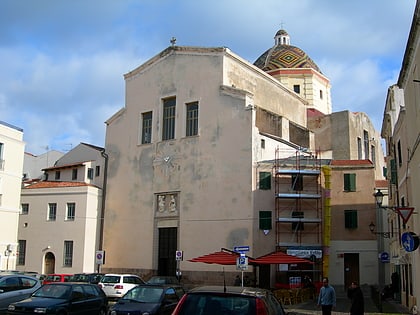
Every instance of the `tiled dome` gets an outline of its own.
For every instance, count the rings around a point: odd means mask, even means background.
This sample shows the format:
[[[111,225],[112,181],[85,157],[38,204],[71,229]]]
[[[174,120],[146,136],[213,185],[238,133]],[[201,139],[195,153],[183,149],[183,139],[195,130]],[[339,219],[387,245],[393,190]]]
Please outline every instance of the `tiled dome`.
[[[319,68],[315,63],[304,51],[297,47],[290,45],[290,39],[288,33],[284,30],[280,30],[276,33],[275,40],[275,46],[269,49],[260,56],[254,63],[254,65],[265,71],[269,71],[281,68],[311,68],[321,73],[322,73]]]

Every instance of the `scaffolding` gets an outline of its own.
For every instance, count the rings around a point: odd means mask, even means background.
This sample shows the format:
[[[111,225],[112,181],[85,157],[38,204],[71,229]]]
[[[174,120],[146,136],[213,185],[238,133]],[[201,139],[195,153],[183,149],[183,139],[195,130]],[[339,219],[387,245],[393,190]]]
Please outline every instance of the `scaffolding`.
[[[297,150],[294,155],[287,157],[282,157],[279,149],[276,149],[275,156],[275,160],[273,173],[275,186],[275,218],[276,250],[311,259],[314,263],[312,278],[316,281],[321,277],[322,269],[322,249],[323,245],[322,232],[323,221],[322,218],[322,210],[323,206],[322,199],[321,170],[321,159],[315,154]]]

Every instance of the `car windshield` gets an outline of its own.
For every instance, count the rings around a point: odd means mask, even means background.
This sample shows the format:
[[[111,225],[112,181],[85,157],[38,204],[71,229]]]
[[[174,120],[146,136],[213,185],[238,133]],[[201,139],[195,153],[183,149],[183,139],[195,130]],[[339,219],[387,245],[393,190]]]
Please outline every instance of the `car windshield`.
[[[88,282],[89,280],[89,276],[84,274],[77,274],[71,277],[71,281],[76,282]]]
[[[200,314],[238,314],[245,315],[250,314],[255,314],[256,306],[254,297],[234,295],[195,294],[189,294],[186,299],[179,315]]]
[[[120,276],[117,276],[105,275],[101,280],[100,282],[105,283],[119,283],[120,281]]]
[[[158,303],[160,300],[163,292],[163,288],[143,287],[135,287],[124,295],[122,299],[125,300],[131,300],[139,302],[148,303]]]
[[[178,284],[178,282],[176,278],[168,277],[153,276],[148,282],[150,284]]]
[[[33,294],[34,297],[55,298],[64,298],[68,297],[71,290],[70,286],[62,285],[53,285],[45,284]]]

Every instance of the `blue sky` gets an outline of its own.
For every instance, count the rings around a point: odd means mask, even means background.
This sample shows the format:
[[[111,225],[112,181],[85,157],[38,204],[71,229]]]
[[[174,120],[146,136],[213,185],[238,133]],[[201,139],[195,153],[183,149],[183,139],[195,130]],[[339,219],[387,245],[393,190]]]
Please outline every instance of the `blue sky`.
[[[169,46],[171,37],[176,37],[179,46],[226,47],[252,63],[266,50],[274,45],[274,34],[283,27],[291,37],[291,44],[306,51],[331,81],[333,110],[365,111],[380,131],[387,88],[397,81],[414,12],[415,0],[262,0],[258,1],[244,0],[50,0],[0,0],[0,120],[23,128],[27,153],[40,154],[52,149],[65,152],[83,141],[103,147],[105,140],[105,121],[124,105],[125,86],[122,76]]]

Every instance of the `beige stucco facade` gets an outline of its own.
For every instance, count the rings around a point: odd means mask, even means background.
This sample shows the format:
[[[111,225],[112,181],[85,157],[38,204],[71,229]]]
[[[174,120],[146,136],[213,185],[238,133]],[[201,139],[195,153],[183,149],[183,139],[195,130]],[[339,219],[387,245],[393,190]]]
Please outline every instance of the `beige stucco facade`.
[[[373,163],[375,172],[376,179],[383,179],[383,167],[385,166],[384,153],[380,139],[380,133],[376,130],[369,117],[364,112],[353,112],[346,110],[338,112],[334,112],[329,115],[322,115],[310,116],[308,119],[308,128],[315,133],[315,145],[322,153],[322,158],[327,158],[335,160],[355,160],[368,159]]]
[[[369,285],[378,283],[378,252],[376,235],[372,234],[369,229],[370,222],[376,222],[376,211],[373,199],[373,188],[375,184],[375,170],[373,164],[368,160],[332,160],[331,165],[331,238],[329,252],[329,277],[331,282],[347,287],[354,281]],[[345,175],[354,175],[355,181],[354,190],[347,190],[345,186]],[[353,218],[356,222],[347,222]]]
[[[70,274],[84,272],[95,272],[98,268],[97,261],[95,255],[101,246],[102,203],[102,189],[105,173],[105,161],[102,148],[83,143],[81,143],[56,161],[52,166],[43,169],[43,180],[37,181],[32,180],[24,183],[21,194],[22,212],[19,217],[18,240],[19,257],[16,268],[20,271],[29,271],[41,273],[65,273]]]
[[[415,245],[418,240],[420,229],[420,223],[418,213],[418,209],[420,205],[420,197],[418,191],[420,180],[419,166],[420,162],[420,152],[418,148],[420,136],[419,130],[420,120],[418,101],[420,97],[420,73],[419,69],[420,59],[419,45],[420,41],[420,3],[417,1],[409,36],[400,73],[397,84],[389,87],[385,107],[381,134],[387,145],[387,154],[389,189],[387,194],[389,206],[394,210],[403,207],[408,207],[413,209],[405,225],[402,216],[388,209],[388,228],[392,232],[391,245],[392,256],[390,273],[398,273],[399,280],[398,284],[400,288],[395,297],[404,305],[410,308],[417,307],[420,299],[420,289],[418,285],[420,278],[419,272],[420,268],[420,256],[418,247],[409,246],[406,236],[410,232]]]
[[[224,48],[209,49],[185,47],[171,47],[125,76],[126,84],[126,106],[107,121],[106,149],[109,156],[108,189],[106,201],[104,247],[107,252],[107,260],[104,269],[111,270],[131,269],[144,274],[156,272],[163,254],[159,254],[159,230],[163,228],[176,228],[176,249],[184,251],[184,260],[178,265],[184,276],[200,281],[216,281],[212,272],[221,272],[221,266],[188,262],[191,258],[225,248],[246,245],[250,247],[249,255],[255,257],[275,250],[275,233],[264,234],[258,227],[258,215],[260,210],[274,210],[274,198],[266,192],[258,192],[257,182],[259,170],[264,167],[257,162],[274,158],[274,148],[280,147],[283,155],[288,156],[297,150],[287,143],[292,136],[313,148],[313,136],[306,129],[306,102],[297,95],[284,87],[273,78]],[[176,96],[175,130],[174,139],[162,142],[162,100]],[[265,121],[272,113],[281,120],[282,129],[277,131],[284,142],[277,141],[272,137],[260,134],[258,124],[260,118]],[[199,102],[198,135],[191,137],[186,137],[186,103]],[[139,144],[142,122],[141,117],[144,112],[153,112],[151,144]],[[289,121],[300,127],[305,136],[290,135]],[[166,203],[173,196],[175,201],[172,208]],[[234,271],[236,266],[227,266],[225,270]],[[134,234],[129,239],[124,231],[129,231]],[[163,202],[162,210],[158,203]]]
[[[16,265],[17,231],[20,208],[20,192],[23,164],[24,148],[25,144],[23,140],[23,130],[17,127],[11,125],[4,122],[0,121],[0,270],[14,270]]]

